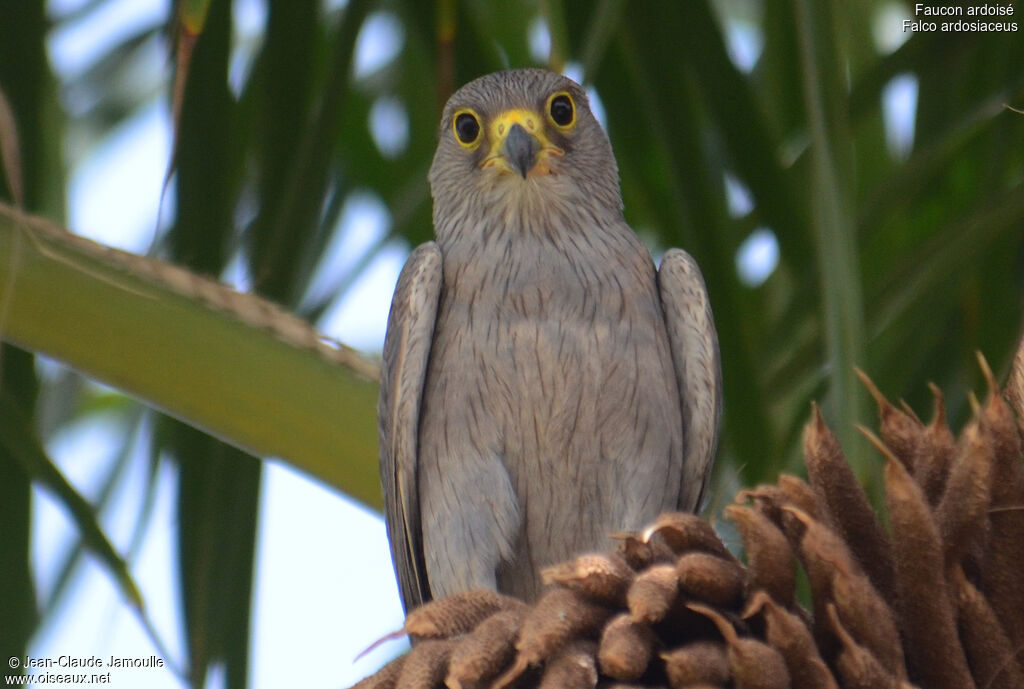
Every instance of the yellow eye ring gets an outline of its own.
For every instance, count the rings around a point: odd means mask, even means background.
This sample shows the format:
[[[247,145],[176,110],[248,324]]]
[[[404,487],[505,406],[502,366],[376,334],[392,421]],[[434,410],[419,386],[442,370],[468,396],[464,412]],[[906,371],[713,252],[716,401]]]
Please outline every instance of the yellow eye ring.
[[[480,119],[474,111],[468,108],[464,108],[456,111],[453,116],[453,133],[456,139],[461,146],[469,150],[475,150],[479,145],[482,138],[482,128]]]
[[[570,131],[576,124],[576,109],[575,104],[570,93],[564,90],[553,93],[548,99],[546,105],[546,111],[548,119],[559,129],[563,131]]]

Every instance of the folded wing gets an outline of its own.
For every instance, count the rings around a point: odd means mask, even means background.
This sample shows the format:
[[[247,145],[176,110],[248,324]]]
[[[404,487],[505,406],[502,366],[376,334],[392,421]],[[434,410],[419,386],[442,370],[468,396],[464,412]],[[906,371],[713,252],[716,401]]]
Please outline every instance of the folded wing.
[[[722,390],[720,360],[717,335],[705,284],[699,268],[693,258],[682,249],[670,249],[664,256],[658,274],[659,289],[673,360],[681,404],[683,424],[684,460],[679,508],[696,512],[700,507],[717,447],[719,426],[722,407]]]
[[[433,336],[442,279],[442,258],[440,250],[433,241],[415,248],[401,272],[391,306],[383,354],[381,389],[378,408],[380,464],[386,520],[392,556],[404,608],[407,612],[431,598],[423,557],[417,478],[419,421],[424,384]]]

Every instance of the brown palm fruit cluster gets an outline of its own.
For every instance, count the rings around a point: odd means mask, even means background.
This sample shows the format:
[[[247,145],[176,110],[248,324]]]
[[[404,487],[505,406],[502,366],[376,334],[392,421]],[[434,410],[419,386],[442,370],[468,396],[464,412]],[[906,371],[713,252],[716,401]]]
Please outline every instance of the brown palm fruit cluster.
[[[933,418],[925,424],[908,408],[891,405],[865,376],[861,377],[880,406],[879,438],[862,428],[883,455],[888,528],[883,527],[816,406],[804,433],[804,450],[808,481],[784,475],[776,483],[742,491],[724,513],[742,537],[745,563],[730,553],[710,524],[691,514],[664,514],[642,532],[620,535],[614,552],[585,555],[542,572],[548,590],[534,606],[488,591],[477,591],[433,601],[411,612],[401,632],[414,639],[413,649],[355,687],[417,689],[641,687],[764,689],[974,689],[1024,689],[1024,349],[1007,389],[1008,406],[982,360],[991,389],[983,405],[973,400],[974,416],[956,439],[946,425],[943,398],[936,388]],[[799,570],[805,575],[811,604],[808,611],[797,600]]]

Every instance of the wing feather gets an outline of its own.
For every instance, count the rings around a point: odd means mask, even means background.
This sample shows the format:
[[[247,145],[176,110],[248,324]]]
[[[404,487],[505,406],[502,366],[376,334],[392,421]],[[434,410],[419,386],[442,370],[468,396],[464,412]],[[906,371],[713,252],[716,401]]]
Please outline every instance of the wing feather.
[[[684,463],[679,508],[694,511],[700,508],[717,447],[719,426],[722,409],[722,389],[720,359],[716,329],[703,277],[694,259],[682,249],[670,249],[664,256],[658,274],[659,290],[673,359],[683,418]]]
[[[386,520],[393,562],[404,607],[407,612],[430,599],[423,554],[417,479],[419,421],[425,379],[436,319],[442,279],[442,255],[435,242],[427,242],[413,251],[401,272],[391,306],[383,354],[381,385],[378,410],[380,463]]]

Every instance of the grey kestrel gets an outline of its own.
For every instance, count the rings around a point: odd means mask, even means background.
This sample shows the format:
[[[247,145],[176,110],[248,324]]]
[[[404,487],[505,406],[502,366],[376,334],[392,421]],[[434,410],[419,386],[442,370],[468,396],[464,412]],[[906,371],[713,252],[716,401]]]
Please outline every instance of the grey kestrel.
[[[444,109],[436,154],[429,174],[436,241],[416,247],[401,273],[389,315],[379,407],[381,469],[389,539],[405,610],[433,598],[484,586],[532,601],[539,593],[538,569],[587,550],[607,549],[610,533],[639,528],[662,511],[698,509],[716,449],[722,402],[718,343],[704,282],[695,261],[681,249],[668,250],[657,272],[650,254],[624,220],[617,166],[608,140],[579,84],[547,70],[523,69],[485,75],[455,92]]]

